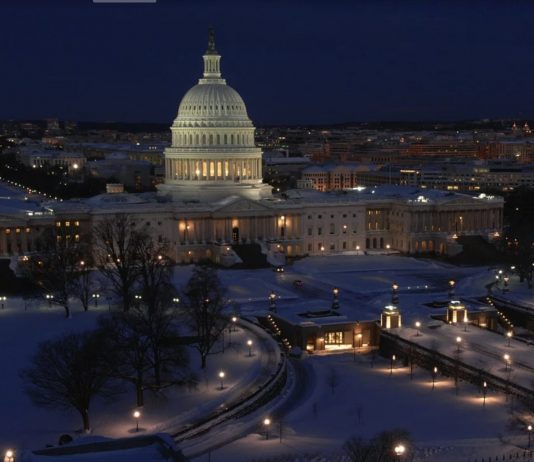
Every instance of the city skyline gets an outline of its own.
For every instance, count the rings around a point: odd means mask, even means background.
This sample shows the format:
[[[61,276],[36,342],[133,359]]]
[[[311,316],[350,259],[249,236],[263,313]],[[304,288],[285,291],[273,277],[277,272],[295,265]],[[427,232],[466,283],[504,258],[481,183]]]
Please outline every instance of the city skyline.
[[[303,6],[293,2],[281,2],[273,6],[266,2],[227,2],[223,5],[211,2],[177,4],[160,0],[155,4],[91,4],[87,2],[49,2],[46,7],[33,2],[2,5],[5,15],[11,18],[2,32],[4,44],[0,56],[5,64],[1,95],[4,103],[0,113],[1,119],[39,119],[49,117],[87,121],[147,122],[168,123],[174,118],[181,95],[200,78],[203,66],[199,56],[204,50],[208,25],[215,27],[223,77],[246,99],[250,117],[259,124],[321,124],[384,120],[457,120],[495,118],[530,119],[534,96],[530,86],[534,69],[528,62],[528,45],[534,37],[527,20],[534,7],[523,1],[504,6],[494,2],[455,3],[393,2],[336,2],[334,6],[316,2]]]

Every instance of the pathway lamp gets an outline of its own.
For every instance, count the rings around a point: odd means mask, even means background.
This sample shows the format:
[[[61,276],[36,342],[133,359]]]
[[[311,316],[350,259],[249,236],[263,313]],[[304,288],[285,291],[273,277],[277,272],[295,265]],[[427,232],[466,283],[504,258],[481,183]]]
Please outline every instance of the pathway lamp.
[[[141,415],[140,411],[137,410],[133,412],[133,417],[135,418],[136,422],[136,432],[140,431],[139,430],[139,420]]]
[[[435,387],[436,377],[437,379],[438,368],[435,366],[432,371],[432,389],[436,388]]]
[[[394,363],[396,359],[396,355],[392,355],[391,357],[390,366],[390,375],[392,375],[393,371],[393,369]]]
[[[276,300],[277,296],[275,292],[274,291],[270,291],[272,292],[269,295],[269,299],[270,305],[269,310],[273,312],[276,312]]]
[[[506,334],[507,340],[507,346],[510,347],[511,345],[511,339],[513,335],[513,332],[512,331],[508,331]]]
[[[218,375],[219,376],[220,384],[220,390],[223,390],[224,388],[224,383],[225,373],[224,371],[220,371]]]
[[[271,422],[270,418],[266,418],[263,420],[263,424],[265,429],[266,440],[270,439],[269,438],[269,427],[270,429]]]
[[[457,352],[458,353],[460,353],[461,349],[460,351],[460,347],[462,340],[462,338],[458,336],[457,338],[456,336]]]
[[[399,444],[394,447],[394,452],[396,457],[399,462],[404,454],[405,454],[406,450],[405,446],[401,444]]]
[[[421,335],[420,332],[421,323],[418,321],[416,321],[415,324],[417,331],[416,336],[420,336]]]
[[[448,294],[450,300],[451,298],[451,301],[454,296],[455,281],[451,279],[451,280],[448,281],[449,287]]]
[[[487,392],[487,383],[485,380],[483,383],[483,407],[485,407],[486,398]]]
[[[248,355],[249,357],[252,356],[252,348],[253,342],[250,338],[249,340],[247,340],[248,351]]]
[[[93,292],[92,297],[94,301],[94,306],[97,307],[98,307],[98,299],[100,298],[100,294],[98,293],[94,293]]]
[[[5,296],[0,296],[1,308],[2,309],[6,308],[5,307],[5,303],[7,299],[7,297]]]
[[[339,293],[339,289],[338,287],[334,287],[332,290],[333,296],[332,309],[334,310],[338,310],[339,308],[339,297],[338,299]]]
[[[528,435],[528,447],[530,450],[531,444],[531,437],[533,428],[532,425],[528,425],[527,427]]]

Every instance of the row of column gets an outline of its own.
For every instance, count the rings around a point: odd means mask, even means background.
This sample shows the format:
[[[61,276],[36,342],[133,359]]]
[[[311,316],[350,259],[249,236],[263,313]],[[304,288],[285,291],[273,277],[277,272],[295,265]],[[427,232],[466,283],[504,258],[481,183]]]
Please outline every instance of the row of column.
[[[431,231],[454,232],[475,231],[481,229],[500,229],[502,217],[500,209],[479,210],[475,209],[473,210],[465,210],[441,212],[416,212],[412,214],[412,231],[417,232]]]
[[[166,178],[170,180],[211,180],[236,181],[262,178],[262,172],[261,159],[239,159],[217,160],[169,159],[166,159]]]

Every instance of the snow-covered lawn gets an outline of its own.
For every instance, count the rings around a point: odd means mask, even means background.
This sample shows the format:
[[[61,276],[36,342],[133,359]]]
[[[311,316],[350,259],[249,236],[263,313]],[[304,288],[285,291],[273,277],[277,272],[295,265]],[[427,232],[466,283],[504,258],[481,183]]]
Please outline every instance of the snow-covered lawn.
[[[71,319],[65,319],[63,309],[56,307],[49,308],[47,304],[31,305],[25,312],[22,300],[11,299],[4,310],[0,310],[0,362],[3,376],[0,409],[0,447],[11,447],[36,449],[47,444],[56,444],[59,436],[64,433],[72,434],[81,427],[81,418],[74,412],[68,413],[35,407],[23,391],[23,384],[18,375],[19,369],[27,366],[39,342],[59,336],[67,332],[78,332],[94,327],[98,316],[107,311],[107,307],[92,308],[87,313],[75,308]],[[253,381],[260,371],[260,364],[264,357],[258,350],[259,346],[255,344],[252,356],[248,356],[248,349],[245,344],[250,336],[249,332],[239,328],[231,336],[232,347],[228,347],[229,338],[227,334],[225,353],[221,352],[221,345],[216,346],[214,354],[209,356],[205,372],[199,369],[199,357],[195,350],[190,349],[191,364],[199,379],[198,387],[194,389],[172,389],[157,397],[146,391],[146,403],[142,411],[140,426],[142,430],[151,431],[166,429],[170,424],[177,425],[184,424],[200,413],[208,413],[241,392],[244,386]],[[96,399],[90,411],[93,433],[110,437],[122,437],[135,434],[135,419],[131,416],[136,403],[133,388],[126,385],[125,393],[109,402]],[[224,389],[220,391],[219,370],[225,370]]]
[[[473,455],[483,456],[501,454],[508,450],[498,442],[498,435],[506,434],[509,417],[507,403],[502,395],[488,395],[485,408],[478,389],[461,382],[459,394],[455,394],[454,384],[452,380],[439,377],[433,391],[430,373],[421,369],[415,369],[414,378],[410,381],[409,368],[396,368],[390,376],[390,362],[381,359],[372,368],[369,356],[357,356],[356,363],[350,353],[341,355],[317,356],[303,360],[313,369],[316,380],[310,384],[302,404],[282,420],[282,441],[279,440],[279,422],[274,421],[267,441],[262,426],[258,422],[258,431],[218,450],[211,454],[211,459],[220,462],[232,462],[263,460],[279,454],[337,454],[345,441],[352,436],[370,437],[383,430],[398,428],[404,428],[410,432],[420,448],[434,448],[435,453],[428,461],[458,461]],[[339,384],[333,390],[327,381],[334,369]],[[208,461],[208,455],[198,457],[195,461]],[[526,436],[516,442],[526,444]]]
[[[332,356],[318,356],[305,360],[310,366],[302,396],[284,421],[282,445],[274,438],[264,442],[261,435],[253,434],[217,451],[214,460],[245,461],[272,453],[336,451],[349,436],[356,434],[370,436],[384,429],[401,426],[410,430],[419,442],[476,438],[493,438],[506,429],[507,413],[502,397],[489,396],[487,409],[482,409],[478,391],[463,384],[459,396],[454,396],[453,383],[441,381],[433,392],[429,387],[430,379],[427,372],[418,371],[411,382],[406,371],[396,370],[392,378],[386,373],[387,363],[372,369],[364,356],[354,363],[351,355]],[[328,307],[332,301],[332,286],[340,287],[340,309],[356,314],[361,319],[377,319],[383,306],[390,302],[392,281],[399,283],[400,305],[406,324],[436,312],[422,304],[430,300],[447,300],[447,282],[451,277],[457,281],[456,296],[460,298],[486,294],[485,286],[495,275],[486,268],[458,268],[434,262],[396,256],[351,256],[306,258],[288,266],[283,274],[270,269],[250,270],[219,270],[219,277],[243,314],[247,316],[268,308],[268,295],[273,290],[280,297],[277,302],[278,311]],[[18,370],[27,365],[39,342],[70,331],[79,331],[93,327],[99,314],[107,310],[107,305],[85,313],[75,306],[72,319],[64,320],[62,308],[48,308],[45,304],[31,305],[26,312],[22,300],[8,300],[6,308],[0,311],[0,362],[4,376],[0,406],[0,447],[36,448],[48,443],[56,443],[59,435],[80,429],[80,419],[77,415],[36,408],[23,392]],[[261,355],[247,356],[244,343],[248,335],[241,331],[232,335],[232,342],[241,347],[208,357],[208,372],[199,374],[200,381],[197,390],[177,390],[155,398],[149,392],[140,424],[147,431],[164,429],[167,423],[185,423],[195,414],[219,405],[239,391],[245,380],[252,379],[259,369]],[[111,403],[96,401],[91,412],[94,433],[114,437],[132,435],[135,424],[131,414],[135,403],[132,389]],[[191,266],[176,267],[174,281],[178,287],[183,286],[191,274]],[[332,368],[338,372],[339,384],[333,394],[325,381]],[[225,390],[218,390],[217,372],[222,369],[226,371]],[[192,350],[191,363],[198,370],[198,355]],[[303,287],[294,287],[295,279],[303,280]]]

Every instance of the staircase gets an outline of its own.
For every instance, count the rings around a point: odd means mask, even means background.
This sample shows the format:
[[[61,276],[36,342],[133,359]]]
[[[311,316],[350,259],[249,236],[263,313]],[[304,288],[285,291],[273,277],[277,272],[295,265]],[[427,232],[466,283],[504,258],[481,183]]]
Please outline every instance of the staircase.
[[[267,260],[266,255],[261,252],[261,246],[258,244],[239,244],[237,245],[232,245],[232,250],[239,256],[242,261],[243,262],[233,266],[233,268],[264,268],[270,266]]]

